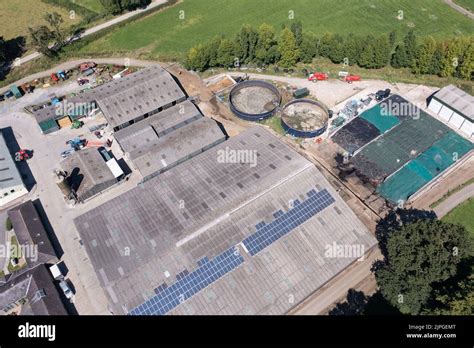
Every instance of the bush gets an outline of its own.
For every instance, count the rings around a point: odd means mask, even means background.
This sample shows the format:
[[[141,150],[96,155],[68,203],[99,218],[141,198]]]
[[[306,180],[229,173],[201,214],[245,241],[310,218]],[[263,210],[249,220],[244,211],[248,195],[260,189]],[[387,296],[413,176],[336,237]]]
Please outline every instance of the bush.
[[[11,221],[10,218],[7,218],[5,224],[6,230],[8,231],[12,230],[13,226]]]

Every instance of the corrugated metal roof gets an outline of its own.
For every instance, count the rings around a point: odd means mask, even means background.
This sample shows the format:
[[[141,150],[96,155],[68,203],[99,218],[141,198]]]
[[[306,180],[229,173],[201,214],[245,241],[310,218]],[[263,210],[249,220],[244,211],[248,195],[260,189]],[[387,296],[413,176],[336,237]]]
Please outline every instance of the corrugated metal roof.
[[[181,101],[185,98],[185,94],[170,74],[159,65],[155,65],[126,76],[120,79],[113,80],[95,89],[94,93],[97,102],[109,123],[113,128],[124,124],[141,116],[177,101]]]
[[[57,262],[57,256],[38,213],[31,200],[30,200],[13,208],[8,211],[8,216],[11,221],[18,241],[20,245],[33,245],[37,247],[38,255],[25,255],[29,267],[39,263]]]
[[[116,182],[116,178],[100,153],[97,148],[87,148],[75,152],[67,158],[63,160],[62,165],[63,169],[68,172],[68,175],[72,175],[71,180],[77,183],[76,192],[79,197],[84,196],[88,196],[88,192],[100,187],[100,188],[104,189]],[[72,186],[76,186],[74,182]]]
[[[435,94],[434,98],[453,109],[457,112],[468,118],[469,120],[474,121],[474,97],[453,85],[449,85],[444,87]]]
[[[15,186],[23,185],[22,179],[10,152],[8,148],[2,133],[0,137],[0,189],[9,188]]]
[[[199,111],[193,103],[189,101],[184,101],[138,122],[114,133],[114,137],[119,143],[125,152],[131,152],[141,147],[146,145],[157,138],[162,136],[202,116]]]
[[[344,244],[359,244],[367,249],[377,242],[318,170],[307,160],[261,127],[254,127],[222,143],[78,217],[74,221],[99,279],[109,298],[109,303],[116,313],[126,313],[154,295],[154,289],[163,284],[171,285],[185,269],[191,272],[198,267],[198,261],[206,257],[210,259],[236,245],[255,231],[256,226],[272,221],[279,210],[287,213],[295,199],[303,201],[310,190],[326,188],[335,199],[334,207],[328,208],[293,231],[256,256],[245,255],[246,263],[175,308],[174,313],[221,314],[244,314],[248,312],[264,314],[282,314],[351,263],[355,258],[324,258],[325,248],[333,242]],[[294,295],[294,302],[288,301],[288,294]],[[253,156],[253,161],[244,161],[247,156]],[[125,248],[131,251],[129,256],[124,255]],[[255,296],[264,293],[270,296]]]
[[[213,145],[225,140],[225,136],[215,121],[204,117],[195,121],[161,137],[156,139],[148,144],[130,152],[129,156],[137,167],[144,178],[155,173],[162,171],[168,167],[172,167],[179,162],[190,158],[200,153]]]

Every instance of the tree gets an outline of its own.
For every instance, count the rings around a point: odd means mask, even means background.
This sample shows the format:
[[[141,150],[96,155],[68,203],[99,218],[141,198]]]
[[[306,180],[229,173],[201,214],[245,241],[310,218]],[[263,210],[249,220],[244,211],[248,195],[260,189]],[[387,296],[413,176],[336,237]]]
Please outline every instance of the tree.
[[[32,42],[32,45],[40,52],[49,57],[55,56],[55,52],[48,47],[50,43],[55,37],[55,35],[47,26],[43,25],[38,27],[32,28],[30,27],[28,28]]]
[[[380,68],[384,67],[388,64],[390,59],[391,47],[389,41],[388,35],[380,35],[376,40],[373,46],[374,47],[373,58],[373,68]]]
[[[417,52],[417,39],[412,29],[407,34],[404,39],[404,46],[406,51],[407,63],[406,67],[412,66],[412,63],[416,56]]]
[[[429,65],[429,69],[428,73],[431,74],[435,75],[439,75],[441,71],[442,67],[442,62],[444,54],[444,48],[442,44],[438,43],[434,52],[431,58],[430,64]]]
[[[436,50],[436,41],[431,37],[426,37],[418,48],[416,57],[413,59],[412,68],[412,72],[416,74],[426,74],[430,71],[431,63],[432,65],[433,56]]]
[[[317,48],[318,54],[322,57],[329,57],[330,52],[331,50],[331,46],[333,42],[333,35],[330,33],[326,33],[318,40],[317,44]]]
[[[114,14],[118,14],[122,12],[121,2],[117,0],[100,0],[100,2],[106,13],[116,15]]]
[[[6,43],[3,38],[4,37],[0,37],[0,66],[4,64],[6,60]]]
[[[234,43],[230,40],[225,38],[221,40],[220,45],[218,49],[218,52],[217,61],[220,66],[226,67],[230,67],[234,64],[235,54],[235,48]]]
[[[330,58],[333,63],[340,63],[343,61],[345,52],[344,47],[343,39],[341,35],[337,34],[332,37],[330,47],[331,47],[328,53],[328,57]]]
[[[301,21],[298,20],[298,21],[293,22],[290,29],[293,34],[294,35],[297,46],[300,47],[301,44],[303,39],[303,27]]]
[[[282,67],[287,68],[295,66],[298,61],[300,54],[299,48],[297,47],[296,40],[293,33],[287,28],[282,30],[280,39],[278,44],[278,48],[281,56],[279,63]]]
[[[263,23],[258,30],[258,39],[255,57],[257,62],[261,64],[270,64],[274,62],[273,58],[268,54],[272,46],[276,45],[275,32],[274,28],[270,25]]]
[[[344,43],[344,57],[348,59],[347,60],[348,64],[351,66],[358,63],[358,61],[360,53],[363,49],[362,39],[361,38],[356,36],[351,33],[345,38]]]
[[[406,53],[406,48],[404,44],[403,43],[398,45],[397,46],[393,55],[392,54],[391,62],[391,66],[395,68],[400,68],[407,67],[408,65],[408,59]]]
[[[208,63],[207,63],[209,67],[215,67],[219,65],[218,61],[219,49],[221,42],[221,38],[219,37],[214,37],[213,39],[208,42],[204,45],[204,50],[206,53],[208,57]]]
[[[311,33],[304,33],[300,47],[300,57],[302,62],[305,63],[311,63],[313,59],[317,54],[317,40],[315,35]]]
[[[62,25],[64,21],[61,15],[56,12],[51,12],[53,13],[47,13],[44,17],[44,18],[50,25],[53,29],[54,38],[56,41],[60,46],[64,43],[65,37],[65,33],[62,31],[61,26]]]
[[[441,284],[438,288],[434,290],[433,297],[428,306],[423,309],[422,313],[432,315],[474,315],[474,264],[474,259],[470,258],[459,267],[458,274],[453,278]]]
[[[209,58],[205,50],[205,46],[199,43],[198,45],[190,49],[186,56],[185,63],[185,68],[198,71],[203,71],[207,69],[209,60]]]
[[[463,79],[470,80],[474,78],[473,73],[474,75],[474,41],[472,38],[469,43],[468,43],[464,46],[465,48],[464,52],[463,52],[461,61],[459,65],[459,77]]]
[[[258,32],[253,28],[249,25],[244,25],[241,29],[237,35],[236,40],[236,47],[238,55],[241,61],[245,63],[250,63],[255,59],[258,39]]]
[[[129,11],[134,10],[141,7],[145,7],[152,2],[150,1],[152,0],[118,0],[115,2],[119,2],[121,11],[127,10]]]
[[[459,39],[450,40],[446,45],[444,57],[441,61],[441,68],[440,75],[444,77],[450,76],[454,76],[458,68],[460,62],[460,58],[462,53],[462,41]]]
[[[389,34],[389,39],[390,47],[393,48],[396,42],[397,34],[395,31],[391,31]]]
[[[435,220],[420,220],[415,222],[402,225],[397,229],[393,229],[387,236],[385,257],[383,261],[377,261],[373,267],[377,283],[384,298],[403,313],[418,314],[429,299],[432,291],[433,284],[446,280],[456,274],[457,265],[464,258],[468,257],[471,251],[472,242],[464,227]]]
[[[374,66],[374,43],[375,39],[372,35],[368,35],[366,38],[364,46],[360,54],[358,61],[359,66],[366,68],[373,68]]]
[[[8,216],[5,223],[5,227],[7,231],[11,231],[13,227],[11,220]]]

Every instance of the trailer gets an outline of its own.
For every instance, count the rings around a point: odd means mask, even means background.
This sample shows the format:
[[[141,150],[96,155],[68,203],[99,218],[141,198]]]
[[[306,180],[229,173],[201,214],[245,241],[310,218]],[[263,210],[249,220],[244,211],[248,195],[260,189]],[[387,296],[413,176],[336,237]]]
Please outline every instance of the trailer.
[[[297,99],[303,98],[309,95],[310,92],[309,91],[307,87],[296,90],[293,94],[293,97]]]
[[[18,99],[22,97],[23,95],[19,88],[15,85],[13,85],[10,87],[10,91],[12,92],[16,99]]]

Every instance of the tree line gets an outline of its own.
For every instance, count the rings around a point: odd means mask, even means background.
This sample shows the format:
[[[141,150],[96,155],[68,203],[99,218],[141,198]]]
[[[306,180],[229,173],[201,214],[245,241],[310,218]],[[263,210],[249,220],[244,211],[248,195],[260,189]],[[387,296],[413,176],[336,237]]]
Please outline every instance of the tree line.
[[[115,15],[127,11],[135,10],[135,9],[148,6],[151,2],[151,0],[99,0],[106,13]]]
[[[274,64],[284,68],[294,67],[298,63],[311,63],[315,57],[329,58],[333,63],[342,63],[348,66],[356,65],[368,69],[377,69],[389,66],[396,68],[409,68],[414,74],[429,74],[438,75],[443,77],[452,76],[468,80],[473,79],[474,63],[474,38],[461,36],[447,40],[437,40],[430,36],[422,39],[417,38],[412,29],[399,41],[395,32],[375,36],[371,34],[363,36],[353,34],[345,35],[326,33],[320,37],[311,32],[304,31],[301,22],[296,21],[290,26],[284,26],[278,35],[271,25],[264,23],[257,29],[249,25],[244,25],[233,38],[227,38],[223,36],[216,37],[205,43],[197,44],[188,51],[185,58],[185,64],[188,69],[203,71],[213,67],[222,67],[227,68],[248,65],[265,66]]]
[[[63,29],[64,20],[62,16],[56,12],[44,14],[45,24],[34,27],[29,27],[28,30],[30,35],[31,43],[38,51],[49,57],[56,56],[58,52],[65,43],[65,41],[68,35],[75,31],[74,27],[69,30]],[[150,4],[152,0],[100,0],[106,14],[116,15],[126,11],[130,11]],[[63,2],[56,0],[49,0],[49,2],[64,6]],[[4,60],[0,53],[0,64],[2,60]]]
[[[331,315],[387,314],[436,315],[474,315],[474,239],[464,226],[437,220],[433,212],[422,211],[414,209],[401,209],[391,212],[378,223],[375,233],[384,258],[375,262],[372,267],[379,290],[371,297],[352,289],[348,292],[346,301],[339,303],[330,311]]]

